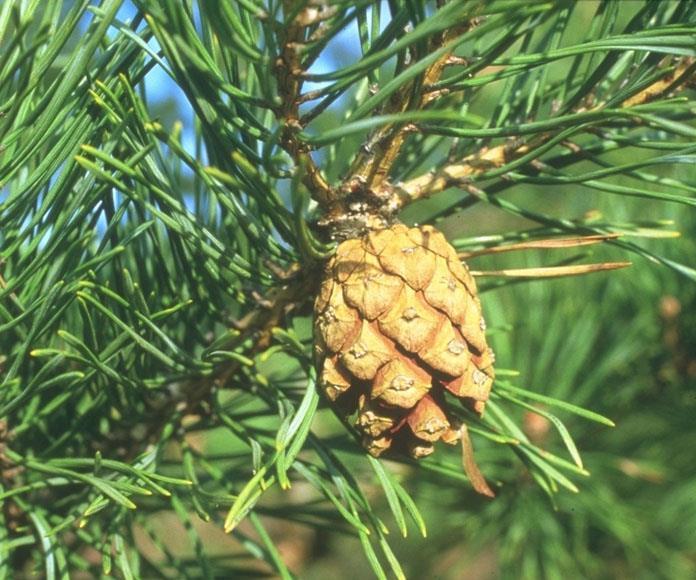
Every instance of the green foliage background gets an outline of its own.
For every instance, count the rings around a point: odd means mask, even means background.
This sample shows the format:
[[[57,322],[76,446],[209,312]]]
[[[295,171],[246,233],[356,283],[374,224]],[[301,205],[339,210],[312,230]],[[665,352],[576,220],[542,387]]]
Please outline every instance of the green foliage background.
[[[480,271],[631,259],[630,269],[557,280],[481,277],[479,284],[499,371],[490,408],[482,421],[467,415],[480,467],[499,494],[493,502],[475,495],[462,472],[457,452],[443,449],[423,462],[370,459],[315,391],[311,358],[311,282],[329,248],[314,226],[320,212],[297,178],[302,171],[282,148],[275,61],[292,11],[276,2],[137,1],[126,19],[123,2],[9,0],[0,5],[0,466],[0,577],[241,577],[263,575],[312,577],[573,578],[690,578],[696,573],[696,420],[696,271],[696,243],[693,91],[687,84],[696,50],[696,5],[690,2],[546,1],[447,2],[331,2],[336,11],[307,46],[304,58],[336,66],[309,77],[320,94],[301,109],[312,118],[296,138],[319,149],[314,156],[330,183],[343,178],[367,134],[390,123],[418,122],[390,176],[397,183],[514,138],[532,140],[532,153],[474,175],[475,188],[455,187],[406,207],[401,217],[407,223],[436,223],[462,252],[557,236],[621,233],[622,237],[597,247],[487,255],[470,261]],[[418,116],[413,110],[386,116],[390,97],[426,90],[409,76],[433,54],[429,41],[452,23],[483,16],[480,25],[462,33],[455,53],[468,59],[444,74],[439,86],[451,92]],[[159,67],[179,86],[194,112],[192,144],[176,119],[186,111],[166,109],[148,96],[144,78]],[[259,331],[279,288],[300,288],[287,317],[273,328],[272,341],[259,347]],[[626,109],[621,104],[683,65],[687,73],[666,93]],[[346,29],[365,55],[351,64],[333,37]],[[277,274],[299,262],[303,268],[289,282]]]

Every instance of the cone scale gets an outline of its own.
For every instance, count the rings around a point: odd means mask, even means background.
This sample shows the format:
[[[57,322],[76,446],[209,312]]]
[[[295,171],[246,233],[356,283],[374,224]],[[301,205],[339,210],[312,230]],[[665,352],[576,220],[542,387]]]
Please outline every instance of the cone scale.
[[[474,280],[444,236],[432,226],[410,227],[400,224],[343,241],[325,267],[319,293],[315,303],[315,343],[321,388],[329,400],[355,419],[355,426],[362,434],[364,447],[376,457],[389,449],[407,453],[416,459],[429,455],[437,442],[456,443],[464,436],[465,429],[452,418],[448,408],[448,396],[452,395],[478,414],[482,414],[494,379],[493,354],[486,343],[484,322]]]

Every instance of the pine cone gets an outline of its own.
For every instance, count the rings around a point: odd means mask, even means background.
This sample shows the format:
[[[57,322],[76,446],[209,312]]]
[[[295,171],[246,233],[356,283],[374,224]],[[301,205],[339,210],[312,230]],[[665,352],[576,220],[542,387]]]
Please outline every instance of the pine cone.
[[[328,262],[315,305],[315,328],[317,361],[320,371],[320,384],[326,396],[348,415],[357,413],[356,426],[362,433],[365,448],[376,457],[389,448],[405,451],[415,458],[429,456],[438,440],[455,444],[462,436],[464,427],[456,425],[448,412],[446,398],[447,391],[481,415],[493,381],[493,354],[486,344],[484,322],[474,280],[442,234],[430,226],[408,228],[402,224],[340,243],[334,257]]]

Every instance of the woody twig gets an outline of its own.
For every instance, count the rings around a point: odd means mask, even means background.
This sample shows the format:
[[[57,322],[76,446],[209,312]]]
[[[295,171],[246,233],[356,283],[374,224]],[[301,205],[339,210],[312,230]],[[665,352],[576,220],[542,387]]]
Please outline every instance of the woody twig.
[[[429,45],[430,53],[444,47],[450,47],[416,79],[409,83],[392,97],[383,113],[387,114],[400,113],[412,109],[422,110],[431,102],[441,96],[444,92],[433,90],[434,86],[440,78],[444,69],[451,61],[453,51],[456,44],[455,40],[462,34],[477,24],[478,20],[474,18],[460,25],[450,28],[431,38]],[[383,125],[370,136],[353,163],[350,173],[352,181],[358,180],[366,190],[379,191],[399,153],[411,126],[403,123]]]
[[[393,220],[395,214],[402,205],[394,194],[394,189],[388,180],[391,169],[401,151],[408,133],[414,129],[412,124],[401,122],[388,124],[375,129],[362,145],[345,179],[336,189],[336,195],[320,223],[330,229],[335,239],[354,237],[367,230],[387,227]],[[439,51],[441,55],[420,74],[394,94],[380,113],[387,114],[397,114],[412,110],[422,110],[446,92],[435,89],[436,85],[446,67],[451,64],[459,64],[461,60],[454,56],[453,52],[462,34],[478,24],[480,19],[475,16],[444,30],[430,38],[428,50],[430,54]],[[406,55],[406,63],[411,56],[410,47]]]
[[[535,136],[528,141],[518,141],[484,148],[466,157],[459,162],[446,165],[436,170],[411,179],[393,187],[390,192],[389,201],[391,205],[400,208],[419,199],[428,197],[458,183],[465,182],[494,168],[499,168],[545,144],[555,136],[552,132]],[[628,108],[647,103],[658,97],[680,89],[688,85],[693,76],[696,65],[691,58],[681,60],[677,65],[666,70],[664,76],[621,103],[622,108]],[[594,110],[604,108],[603,104],[595,105]]]
[[[303,128],[299,113],[299,105],[301,101],[302,77],[304,70],[300,54],[305,41],[305,35],[308,25],[324,20],[324,12],[314,7],[308,7],[299,11],[284,30],[285,35],[282,45],[281,53],[275,64],[275,69],[279,95],[282,103],[275,113],[282,124],[281,145],[293,159],[296,165],[302,168],[303,176],[302,180],[314,199],[322,206],[328,207],[335,195],[311,156],[309,146],[298,138],[298,134]],[[283,3],[285,14],[293,14],[293,1],[287,0]]]
[[[185,416],[198,413],[210,407],[209,401],[215,390],[226,387],[231,379],[240,371],[243,365],[239,360],[233,359],[219,363],[211,374],[193,377],[179,389],[179,396],[168,398],[163,405],[153,408],[153,416],[147,427],[146,435],[139,441],[133,441],[130,433],[126,435],[127,441],[137,443],[126,452],[131,458],[141,452],[140,441],[159,441],[163,431],[172,421],[172,417],[178,417],[175,422],[180,422]],[[273,329],[282,325],[284,317],[290,312],[302,306],[313,293],[307,287],[313,283],[311,278],[306,277],[299,279],[294,279],[287,284],[273,289],[263,299],[265,306],[256,308],[236,324],[241,329],[240,334],[231,340],[231,345],[221,346],[220,351],[248,341],[252,344],[245,351],[245,356],[250,357],[263,351],[270,346]]]

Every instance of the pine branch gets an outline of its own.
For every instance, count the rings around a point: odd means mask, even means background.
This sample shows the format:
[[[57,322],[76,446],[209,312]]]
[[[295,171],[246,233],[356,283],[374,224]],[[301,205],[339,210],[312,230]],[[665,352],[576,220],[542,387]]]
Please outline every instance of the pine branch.
[[[685,2],[331,2],[61,2],[0,2],[0,420],[0,576],[218,577],[315,575],[328,566],[339,571],[356,547],[366,558],[350,558],[351,576],[466,576],[476,552],[494,556],[500,576],[602,576],[610,564],[619,576],[693,577],[693,452],[673,453],[693,434],[693,406],[684,394],[693,377],[693,312],[695,272],[693,146],[694,3]],[[496,348],[496,379],[483,417],[472,404],[449,406],[462,446],[417,461],[395,452],[380,461],[366,454],[352,417],[332,417],[315,383],[313,323],[309,309],[333,245],[400,222],[437,225],[478,276],[488,328],[485,338]],[[627,251],[642,256],[630,269],[579,279],[554,277],[624,266]],[[315,550],[318,533],[337,538],[326,555]],[[482,502],[473,488],[497,497]],[[657,514],[644,506],[668,506]]]

